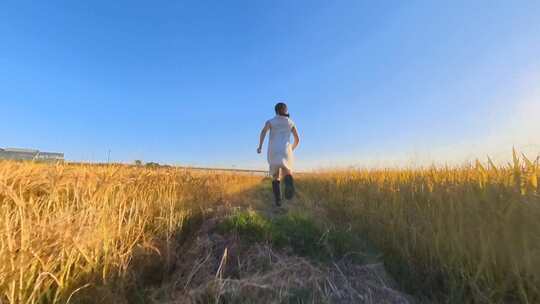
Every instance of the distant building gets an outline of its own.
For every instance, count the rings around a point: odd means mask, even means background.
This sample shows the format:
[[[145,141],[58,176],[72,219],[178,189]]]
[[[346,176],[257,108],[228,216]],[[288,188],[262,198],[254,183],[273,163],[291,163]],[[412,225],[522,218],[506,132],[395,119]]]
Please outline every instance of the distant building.
[[[0,148],[0,160],[29,160],[51,162],[60,162],[64,161],[64,153],[48,152],[42,152],[38,150],[31,149],[9,148],[4,149]]]

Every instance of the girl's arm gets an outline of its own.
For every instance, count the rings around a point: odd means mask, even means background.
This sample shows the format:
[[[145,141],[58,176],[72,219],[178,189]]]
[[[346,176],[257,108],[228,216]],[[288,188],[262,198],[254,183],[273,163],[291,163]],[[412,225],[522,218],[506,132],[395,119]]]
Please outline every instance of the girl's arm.
[[[295,125],[291,130],[294,138],[294,142],[292,148],[292,150],[295,150],[299,144],[300,139]]]
[[[261,154],[262,148],[267,131],[270,129],[270,123],[267,121],[265,125],[261,131],[260,136],[260,140],[259,145],[257,149],[257,153]]]

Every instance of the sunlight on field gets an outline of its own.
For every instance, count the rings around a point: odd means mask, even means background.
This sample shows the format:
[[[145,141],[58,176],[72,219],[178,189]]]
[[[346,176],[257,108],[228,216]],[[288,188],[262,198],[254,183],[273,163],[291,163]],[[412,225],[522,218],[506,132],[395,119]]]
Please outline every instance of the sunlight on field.
[[[227,195],[238,195],[245,200],[250,200],[243,190],[254,189],[269,191],[267,187],[256,187],[266,182],[260,177],[236,174],[212,174],[169,168],[148,168],[128,166],[55,165],[9,162],[0,162],[0,303],[35,303],[96,302],[117,303],[134,302],[137,288],[163,280],[171,266],[183,253],[181,249],[184,232],[206,209],[218,206],[230,207]],[[418,296],[456,302],[500,302],[514,300],[525,303],[540,301],[540,200],[538,182],[540,175],[540,164],[516,156],[514,163],[504,166],[477,163],[473,166],[415,169],[359,170],[307,174],[298,177],[298,198],[293,203],[299,211],[303,210],[373,242],[382,253],[387,269],[406,291]]]
[[[222,201],[223,196],[231,192],[240,190],[261,180],[250,176],[194,174],[183,170],[167,169],[151,169],[117,166],[92,166],[46,165],[26,163],[0,162],[0,303],[66,302],[73,296],[98,294],[108,302],[116,302],[114,295],[129,291],[140,278],[135,277],[142,269],[153,268],[159,278],[167,269],[171,259],[176,255],[174,238],[179,236],[187,220],[205,208]]]
[[[433,296],[440,295],[456,303],[469,302],[505,302],[513,299],[525,303],[535,303],[540,301],[540,202],[538,182],[540,171],[538,160],[532,162],[524,158],[520,161],[515,154],[514,163],[503,167],[490,164],[450,168],[438,167],[410,170],[374,170],[330,172],[306,177],[301,182],[303,194],[310,199],[315,206],[322,206],[331,220],[338,223],[349,224],[357,231],[375,243],[385,255],[385,261],[391,273],[413,292]]]

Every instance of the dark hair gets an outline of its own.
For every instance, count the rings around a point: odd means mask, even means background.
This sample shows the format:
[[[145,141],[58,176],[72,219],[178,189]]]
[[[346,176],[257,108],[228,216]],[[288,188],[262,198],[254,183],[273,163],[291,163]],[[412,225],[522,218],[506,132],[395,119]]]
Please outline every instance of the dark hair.
[[[277,115],[281,116],[290,117],[289,112],[288,114],[288,109],[286,104],[282,102],[280,102],[275,105],[275,111]]]

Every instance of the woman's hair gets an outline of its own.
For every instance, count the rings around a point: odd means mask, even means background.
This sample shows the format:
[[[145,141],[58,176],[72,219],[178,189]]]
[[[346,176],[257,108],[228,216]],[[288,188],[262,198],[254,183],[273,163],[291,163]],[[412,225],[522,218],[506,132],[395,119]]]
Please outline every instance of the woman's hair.
[[[275,105],[275,111],[277,115],[281,116],[290,117],[289,112],[288,114],[288,109],[286,104],[282,102],[280,102]]]

